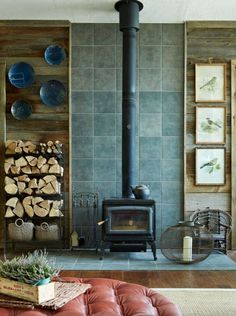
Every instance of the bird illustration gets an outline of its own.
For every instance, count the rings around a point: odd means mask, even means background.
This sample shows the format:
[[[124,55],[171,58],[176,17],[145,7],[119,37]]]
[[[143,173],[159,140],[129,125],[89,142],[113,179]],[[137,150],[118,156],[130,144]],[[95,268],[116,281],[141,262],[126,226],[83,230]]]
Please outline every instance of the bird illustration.
[[[211,120],[208,116],[206,119],[208,124],[211,126],[214,125],[218,127],[218,128],[222,128],[222,127],[218,122]]]
[[[216,82],[217,77],[215,76],[212,77],[212,78],[200,87],[200,89],[205,89],[211,91],[209,90],[214,90],[214,89]]]
[[[211,160],[210,161],[205,163],[201,166],[200,165],[200,169],[204,168],[205,167],[210,167],[209,172],[210,173],[211,173],[216,165],[217,164],[218,158],[215,158]]]

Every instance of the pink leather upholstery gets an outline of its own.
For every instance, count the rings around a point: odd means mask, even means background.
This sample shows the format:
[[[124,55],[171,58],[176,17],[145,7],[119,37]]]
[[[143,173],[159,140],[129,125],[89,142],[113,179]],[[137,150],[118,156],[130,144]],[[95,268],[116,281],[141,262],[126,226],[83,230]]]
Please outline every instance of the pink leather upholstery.
[[[65,305],[60,309],[56,311],[51,311],[43,309],[27,310],[0,308],[0,316],[43,316],[47,315],[66,316],[159,316],[180,316],[181,314],[177,306],[169,301],[167,298],[156,292],[146,287],[140,285],[128,283],[116,280],[100,278],[94,278],[90,279],[86,278],[81,279],[75,278],[63,278],[75,282],[88,283],[92,285],[92,288],[84,294],[79,296]]]

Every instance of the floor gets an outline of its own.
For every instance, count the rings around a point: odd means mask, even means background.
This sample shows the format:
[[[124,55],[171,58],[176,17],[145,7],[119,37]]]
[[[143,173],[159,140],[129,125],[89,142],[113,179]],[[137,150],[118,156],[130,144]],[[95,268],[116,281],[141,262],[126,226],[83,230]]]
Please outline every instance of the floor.
[[[55,261],[57,266],[62,270],[97,270],[101,271],[106,270],[130,270],[128,271],[137,270],[179,270],[209,270],[207,271],[216,270],[236,270],[236,263],[230,257],[225,255],[222,253],[213,253],[203,261],[191,264],[181,264],[172,262],[163,256],[160,250],[157,251],[157,261],[153,261],[153,255],[151,251],[143,252],[124,253],[114,252],[107,252],[102,260],[100,260],[99,252],[88,250],[81,250],[78,251],[49,252],[49,257]]]

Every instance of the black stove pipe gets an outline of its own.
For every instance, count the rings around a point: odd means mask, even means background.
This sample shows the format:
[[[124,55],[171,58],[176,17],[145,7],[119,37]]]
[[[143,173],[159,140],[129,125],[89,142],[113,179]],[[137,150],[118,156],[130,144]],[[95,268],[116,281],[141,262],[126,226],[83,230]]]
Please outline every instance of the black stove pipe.
[[[123,33],[123,44],[122,87],[122,196],[125,198],[131,198],[134,196],[130,187],[136,184],[136,144],[135,140],[136,134],[135,130],[136,118],[136,34],[139,29],[139,13],[142,9],[144,5],[140,2],[135,0],[120,0],[115,5],[115,9],[119,11],[120,21],[120,29]]]

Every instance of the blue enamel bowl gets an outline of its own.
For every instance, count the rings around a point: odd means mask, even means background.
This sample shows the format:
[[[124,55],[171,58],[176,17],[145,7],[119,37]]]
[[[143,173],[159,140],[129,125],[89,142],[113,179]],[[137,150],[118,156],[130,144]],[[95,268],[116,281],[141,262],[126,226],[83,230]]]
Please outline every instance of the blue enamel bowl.
[[[32,107],[30,103],[24,100],[17,100],[12,104],[11,109],[11,113],[14,118],[18,120],[22,120],[26,119],[31,115],[32,111]]]

